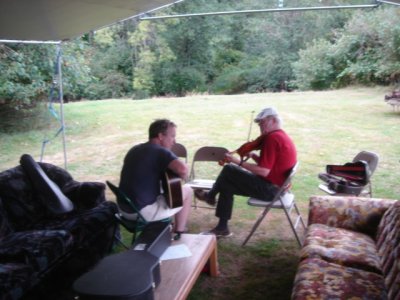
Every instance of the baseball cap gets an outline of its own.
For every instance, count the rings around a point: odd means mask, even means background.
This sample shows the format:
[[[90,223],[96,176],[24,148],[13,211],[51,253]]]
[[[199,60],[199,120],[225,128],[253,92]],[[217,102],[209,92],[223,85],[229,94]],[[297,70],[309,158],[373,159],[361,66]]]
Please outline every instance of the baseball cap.
[[[257,116],[254,120],[254,122],[258,123],[263,119],[269,116],[277,116],[278,114],[278,113],[275,108],[271,107],[269,107],[264,109],[257,115]]]

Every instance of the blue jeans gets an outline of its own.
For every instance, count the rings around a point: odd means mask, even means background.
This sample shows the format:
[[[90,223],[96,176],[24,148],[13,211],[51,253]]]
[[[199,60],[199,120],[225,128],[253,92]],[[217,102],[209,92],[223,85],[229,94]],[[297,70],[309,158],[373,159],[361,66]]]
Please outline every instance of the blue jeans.
[[[210,198],[215,198],[218,193],[219,195],[216,210],[216,216],[222,219],[229,220],[232,214],[234,195],[238,195],[252,197],[268,201],[272,201],[279,189],[276,185],[270,183],[261,177],[253,174],[233,164],[226,164],[217,178],[214,185],[208,194]]]

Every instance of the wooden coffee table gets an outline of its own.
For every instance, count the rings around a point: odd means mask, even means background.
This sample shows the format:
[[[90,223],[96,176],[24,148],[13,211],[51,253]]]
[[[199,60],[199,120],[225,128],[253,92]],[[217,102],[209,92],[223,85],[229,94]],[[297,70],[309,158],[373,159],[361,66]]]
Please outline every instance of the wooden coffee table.
[[[162,261],[160,269],[161,271],[161,281],[154,291],[154,300],[171,300],[186,299],[201,272],[207,263],[209,261],[209,272],[210,276],[214,277],[218,276],[217,243],[216,237],[212,235],[183,234],[180,240],[172,243],[172,245],[185,244],[189,249],[192,255],[188,257]]]

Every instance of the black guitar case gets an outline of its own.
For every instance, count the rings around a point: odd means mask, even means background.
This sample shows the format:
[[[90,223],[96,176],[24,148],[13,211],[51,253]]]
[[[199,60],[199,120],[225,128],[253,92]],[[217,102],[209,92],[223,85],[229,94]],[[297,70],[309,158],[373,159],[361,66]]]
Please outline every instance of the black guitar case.
[[[74,283],[73,288],[78,294],[80,300],[152,300],[154,297],[153,289],[158,286],[161,281],[159,259],[165,250],[170,246],[172,237],[169,222],[152,222],[146,226],[130,250],[104,258],[90,271],[79,278]]]
[[[130,250],[103,258],[92,270],[83,275],[74,282],[73,288],[78,294],[80,300],[99,300],[103,299],[112,300],[152,300],[154,297],[153,292],[153,288],[158,285],[161,279],[160,274],[160,267],[158,258],[146,251],[139,251]]]

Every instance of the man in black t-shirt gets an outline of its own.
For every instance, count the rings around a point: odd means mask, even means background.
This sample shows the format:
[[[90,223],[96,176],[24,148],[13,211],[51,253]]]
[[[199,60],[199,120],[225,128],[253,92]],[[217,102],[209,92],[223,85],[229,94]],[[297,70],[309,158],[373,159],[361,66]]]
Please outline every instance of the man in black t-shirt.
[[[189,172],[189,167],[170,150],[175,143],[176,131],[176,125],[172,122],[166,119],[160,119],[153,122],[149,128],[149,141],[135,146],[130,149],[125,157],[120,179],[120,189],[132,200],[146,220],[153,221],[164,219],[175,215],[175,232],[180,233],[186,231],[186,225],[190,212],[193,193],[192,189],[186,185],[182,185],[182,207],[173,208],[169,208],[161,189],[160,184],[168,169],[183,179],[187,179]],[[125,217],[130,218],[126,214]]]

